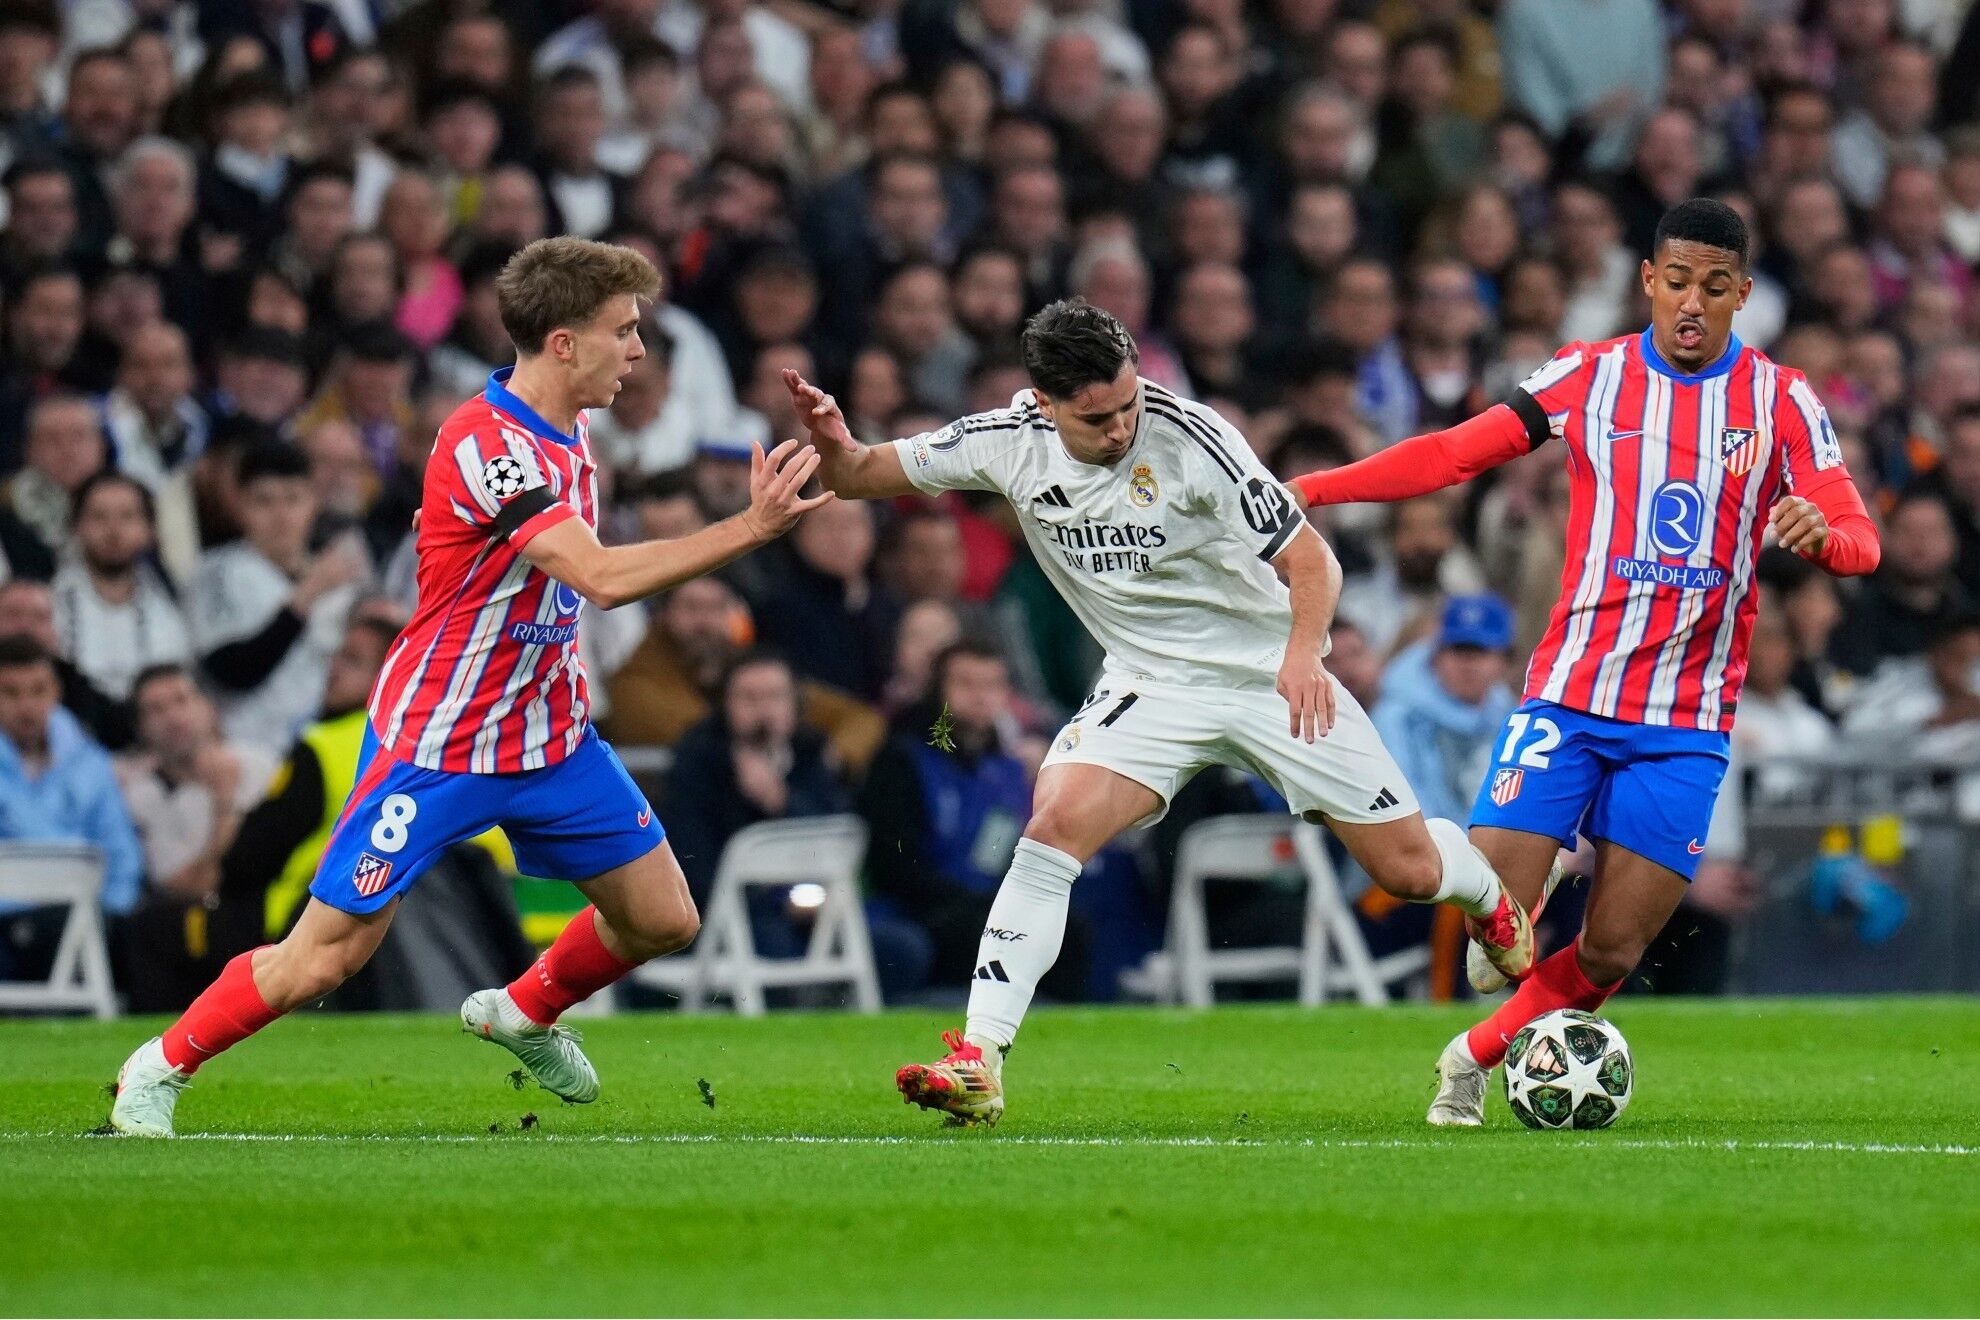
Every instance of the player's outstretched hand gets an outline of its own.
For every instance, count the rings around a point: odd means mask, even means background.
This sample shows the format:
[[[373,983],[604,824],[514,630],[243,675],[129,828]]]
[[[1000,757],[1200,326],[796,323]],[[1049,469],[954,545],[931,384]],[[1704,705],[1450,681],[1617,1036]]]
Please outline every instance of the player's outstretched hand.
[[[835,496],[829,491],[806,499],[800,492],[817,471],[821,460],[816,449],[791,438],[778,445],[766,455],[760,445],[752,444],[751,475],[751,503],[742,516],[764,539],[773,539],[790,530],[804,513],[831,501]]]
[[[797,414],[809,431],[814,443],[837,445],[846,452],[855,452],[860,446],[850,432],[842,412],[833,397],[808,382],[795,370],[785,369],[782,374]]]
[[[1805,557],[1820,555],[1827,543],[1830,529],[1820,508],[1805,497],[1788,495],[1777,501],[1770,511],[1769,519],[1780,545]]]
[[[1330,732],[1335,719],[1335,700],[1331,682],[1318,655],[1298,656],[1289,654],[1278,675],[1277,690],[1288,703],[1291,734],[1310,743]]]

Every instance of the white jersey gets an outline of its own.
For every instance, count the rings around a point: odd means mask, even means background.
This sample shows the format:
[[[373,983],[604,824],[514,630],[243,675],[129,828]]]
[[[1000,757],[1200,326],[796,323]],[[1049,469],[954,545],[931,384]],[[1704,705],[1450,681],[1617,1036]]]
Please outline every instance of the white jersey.
[[[1110,680],[1273,690],[1291,625],[1289,594],[1270,564],[1304,523],[1290,494],[1261,464],[1243,438],[1213,411],[1142,380],[1134,441],[1113,465],[1086,464],[1071,457],[1027,389],[1006,409],[966,417],[936,431],[893,442],[908,479],[924,493],[955,489],[995,491],[1010,500],[1035,556],[1068,604],[1106,651]]]

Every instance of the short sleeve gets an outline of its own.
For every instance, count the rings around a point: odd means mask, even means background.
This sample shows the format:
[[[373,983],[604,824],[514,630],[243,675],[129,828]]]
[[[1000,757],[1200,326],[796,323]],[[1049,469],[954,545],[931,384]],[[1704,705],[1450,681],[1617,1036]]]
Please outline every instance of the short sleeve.
[[[574,508],[553,495],[532,444],[502,428],[492,427],[461,436],[453,445],[453,462],[447,485],[453,513],[469,525],[505,540],[518,551],[538,534],[577,514]]]
[[[959,419],[937,430],[893,441],[905,476],[917,489],[930,494],[951,490],[1004,491],[1004,460],[1023,438],[1030,419],[1016,410],[1000,410]]]
[[[1199,469],[1210,503],[1232,536],[1263,561],[1272,561],[1283,550],[1305,521],[1289,491],[1259,461],[1246,440],[1223,419],[1205,408],[1183,407],[1181,426],[1201,453]]]
[[[1555,356],[1532,372],[1515,388],[1507,403],[1526,425],[1530,443],[1536,449],[1550,437],[1559,437],[1569,414],[1584,404],[1586,398],[1587,372],[1592,356],[1587,344],[1577,341],[1564,346]]]
[[[1778,392],[1774,421],[1783,479],[1789,490],[1807,489],[1821,473],[1845,470],[1841,445],[1825,408],[1803,375],[1782,371],[1783,386]]]

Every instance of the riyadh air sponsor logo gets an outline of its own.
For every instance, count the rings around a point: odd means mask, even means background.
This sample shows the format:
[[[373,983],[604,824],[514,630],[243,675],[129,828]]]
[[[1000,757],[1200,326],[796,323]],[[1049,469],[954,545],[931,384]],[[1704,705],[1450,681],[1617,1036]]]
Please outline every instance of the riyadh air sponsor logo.
[[[579,626],[575,623],[543,624],[530,621],[519,621],[510,625],[507,634],[511,640],[528,645],[545,646],[562,645],[575,639]]]
[[[1700,567],[1678,564],[1668,564],[1653,560],[1617,556],[1612,566],[1613,574],[1627,581],[1644,582],[1687,590],[1717,589],[1724,586],[1726,578],[1724,570],[1714,567]]]

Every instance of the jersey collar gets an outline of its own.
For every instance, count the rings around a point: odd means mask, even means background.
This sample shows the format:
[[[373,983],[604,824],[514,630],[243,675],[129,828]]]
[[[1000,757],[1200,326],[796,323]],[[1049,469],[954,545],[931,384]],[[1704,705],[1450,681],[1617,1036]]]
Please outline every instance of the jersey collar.
[[[1744,345],[1736,333],[1730,336],[1727,347],[1719,359],[1695,374],[1683,373],[1664,360],[1654,346],[1651,328],[1646,328],[1639,337],[1640,354],[1647,366],[1681,384],[1695,384],[1729,373],[1743,351]]]
[[[514,369],[513,365],[494,370],[490,376],[484,394],[485,401],[492,407],[504,412],[521,422],[534,434],[547,441],[571,447],[578,446],[577,438],[559,430],[543,418],[532,408],[506,387]]]

